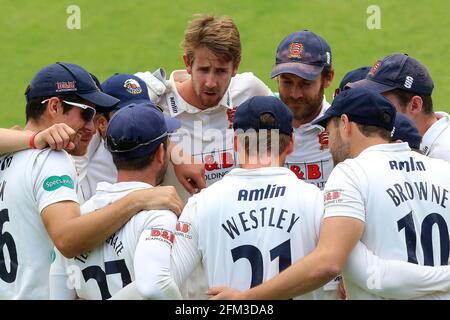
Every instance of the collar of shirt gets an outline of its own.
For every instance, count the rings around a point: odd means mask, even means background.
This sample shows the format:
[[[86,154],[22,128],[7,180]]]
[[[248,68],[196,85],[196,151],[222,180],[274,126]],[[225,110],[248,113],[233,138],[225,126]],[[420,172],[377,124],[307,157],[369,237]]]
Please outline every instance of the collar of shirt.
[[[318,130],[323,131],[326,129],[319,125],[313,125],[312,122],[317,119],[321,117],[330,106],[330,105],[327,101],[325,96],[324,94],[323,99],[320,113],[310,122],[299,126],[298,128],[294,128],[294,130],[298,130],[302,132],[307,132],[311,130],[313,130],[320,129]]]
[[[131,191],[141,189],[152,188],[153,186],[149,184],[143,182],[133,181],[128,181],[126,182],[119,182],[112,184],[111,184],[107,182],[100,182],[97,186],[97,192],[114,193],[119,192]]]
[[[434,143],[442,133],[445,130],[450,126],[450,115],[444,112],[436,112],[436,115],[440,116],[440,119],[433,124],[425,133],[422,138],[421,147],[422,152],[426,155],[428,155],[430,151],[432,146]]]
[[[103,142],[103,140],[99,132],[97,131],[93,136],[90,142],[87,150],[87,154],[86,154],[89,159],[93,158],[92,157]]]
[[[167,94],[166,99],[169,106],[170,114],[172,117],[176,117],[184,112],[192,114],[199,113],[208,113],[213,112],[220,108],[232,109],[232,103],[230,91],[230,88],[228,87],[224,95],[217,105],[213,107],[208,108],[204,110],[198,108],[188,103],[182,98],[177,89],[176,82],[180,82],[185,81],[190,77],[185,70],[176,70],[171,73],[169,80],[171,84],[172,91]]]
[[[407,142],[404,142],[400,143],[390,143],[371,145],[373,146],[368,147],[361,152],[360,155],[364,153],[373,151],[392,152],[396,152],[411,151],[411,150]]]
[[[243,176],[254,177],[262,176],[285,175],[293,175],[295,178],[295,174],[289,169],[285,167],[263,167],[259,168],[251,169],[236,168],[232,169],[224,178],[228,177],[229,176]]]

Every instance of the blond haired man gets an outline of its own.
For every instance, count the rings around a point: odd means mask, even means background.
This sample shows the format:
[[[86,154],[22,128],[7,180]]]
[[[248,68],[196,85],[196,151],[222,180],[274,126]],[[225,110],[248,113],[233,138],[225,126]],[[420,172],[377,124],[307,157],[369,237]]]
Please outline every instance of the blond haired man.
[[[156,78],[151,72],[137,73],[147,84],[149,91],[150,98],[163,109],[165,113],[181,121],[182,125],[177,136],[173,136],[171,141],[177,144],[184,151],[191,154],[204,171],[204,177],[183,183],[184,187],[191,193],[200,188],[213,184],[234,168],[236,163],[232,143],[232,117],[237,106],[250,97],[272,95],[271,90],[260,80],[253,73],[247,72],[241,74],[237,73],[241,58],[241,45],[239,31],[231,18],[223,16],[200,15],[191,21],[186,30],[182,44],[184,50],[183,59],[186,69],[173,71],[167,83],[164,72],[158,74]],[[176,178],[173,168],[170,164],[165,179],[166,184],[175,186],[182,199],[186,200],[190,196]],[[206,281],[202,281],[205,285],[198,291],[199,295],[188,295],[189,298],[205,298]],[[194,165],[189,164],[183,159],[178,159],[178,163],[183,162],[187,170],[193,170]],[[172,162],[177,163],[176,155],[172,152]],[[199,283],[198,278],[194,282]]]

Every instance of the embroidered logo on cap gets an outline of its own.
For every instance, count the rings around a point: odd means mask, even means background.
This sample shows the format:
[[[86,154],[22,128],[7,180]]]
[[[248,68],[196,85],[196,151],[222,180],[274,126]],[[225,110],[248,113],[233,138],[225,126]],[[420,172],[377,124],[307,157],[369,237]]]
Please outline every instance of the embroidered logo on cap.
[[[76,91],[77,90],[76,85],[75,86],[76,81],[64,81],[62,82],[56,82],[56,92],[72,91]]]
[[[142,89],[140,85],[136,80],[132,79],[127,79],[124,83],[123,87],[130,93],[133,94],[138,94],[142,93]]]
[[[295,58],[300,59],[302,55],[303,50],[303,46],[301,43],[297,43],[293,42],[295,43],[291,43],[289,47],[289,51],[290,53],[288,57],[291,58]]]
[[[372,76],[374,76],[376,72],[377,72],[381,65],[381,60],[378,60],[372,67],[369,72],[368,74]]]

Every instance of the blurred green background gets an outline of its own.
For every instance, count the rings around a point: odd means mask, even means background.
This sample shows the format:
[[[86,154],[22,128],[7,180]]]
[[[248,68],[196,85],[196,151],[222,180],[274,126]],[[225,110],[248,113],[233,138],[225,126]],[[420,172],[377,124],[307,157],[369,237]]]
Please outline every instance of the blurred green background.
[[[179,0],[171,1],[155,0],[147,1],[129,0],[125,1],[113,0],[105,1],[91,0],[27,1],[23,0],[13,1],[0,0],[2,16],[0,20],[0,63],[1,67],[0,104],[0,126],[7,127],[17,124],[24,125],[25,100],[23,93],[29,81],[40,68],[56,61],[65,61],[79,64],[98,76],[101,82],[117,71],[132,73],[138,71],[153,70],[162,65],[169,72],[174,69],[183,68],[180,45],[185,27],[195,13],[209,13],[232,16],[240,30],[243,47],[241,71],[252,71],[275,91],[277,83],[269,77],[277,45],[286,34],[308,28],[327,39],[333,51],[333,64],[337,74],[331,88],[326,93],[328,100],[332,100],[332,93],[346,71],[365,65],[371,65],[379,58],[393,52],[409,53],[427,66],[435,82],[434,101],[436,110],[450,111],[450,62],[450,2],[445,0],[412,1],[406,0],[311,0],[307,1],[263,0],[209,1]],[[65,26],[70,14],[66,12],[69,5],[78,5],[81,11],[81,30],[70,30]],[[370,15],[366,9],[371,5],[377,5],[381,10],[381,30],[368,30],[366,23]]]

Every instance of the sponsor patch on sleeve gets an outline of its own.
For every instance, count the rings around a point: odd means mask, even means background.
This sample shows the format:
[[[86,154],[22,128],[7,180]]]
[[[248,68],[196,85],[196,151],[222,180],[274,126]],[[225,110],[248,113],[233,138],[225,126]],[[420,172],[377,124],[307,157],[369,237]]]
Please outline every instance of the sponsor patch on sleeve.
[[[159,228],[153,228],[150,230],[145,231],[149,232],[149,236],[147,236],[145,240],[156,240],[164,242],[171,246],[173,246],[172,245],[174,241],[174,233],[168,230],[163,229]]]
[[[342,192],[342,190],[331,190],[324,193],[324,204],[325,206],[342,202],[341,196]]]
[[[188,239],[192,239],[191,230],[191,224],[186,222],[178,221],[176,227],[176,229],[175,233],[177,237],[181,237],[180,236]]]
[[[70,189],[74,189],[74,183],[71,177],[67,175],[62,175],[64,176],[51,176],[44,181],[43,186],[44,190],[49,191],[54,191],[62,187],[66,187]]]

